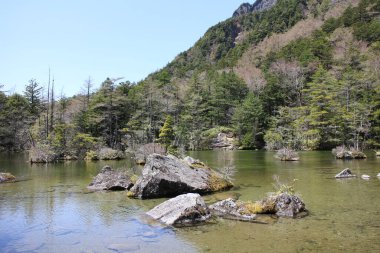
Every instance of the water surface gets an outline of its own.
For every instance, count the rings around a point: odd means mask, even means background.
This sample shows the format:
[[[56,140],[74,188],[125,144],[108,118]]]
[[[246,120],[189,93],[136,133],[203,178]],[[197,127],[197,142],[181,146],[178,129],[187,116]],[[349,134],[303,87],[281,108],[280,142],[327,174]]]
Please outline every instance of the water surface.
[[[369,153],[368,159],[359,161],[347,161],[335,160],[329,152],[305,152],[300,154],[301,160],[297,162],[283,162],[273,159],[273,153],[258,151],[205,151],[190,153],[193,157],[201,159],[215,168],[233,165],[237,171],[234,182],[236,186],[231,191],[205,196],[206,202],[210,203],[238,194],[242,200],[257,200],[263,198],[267,192],[273,191],[273,175],[278,175],[282,181],[291,181],[296,178],[295,189],[303,198],[310,213],[308,217],[301,219],[268,219],[269,224],[259,224],[225,220],[217,220],[211,224],[188,228],[175,228],[166,227],[146,217],[144,213],[165,199],[145,200],[128,199],[125,192],[87,192],[86,187],[105,164],[122,169],[130,168],[134,166],[129,160],[109,162],[87,162],[81,161],[42,165],[29,165],[24,154],[0,155],[0,171],[7,171],[22,179],[20,182],[0,185],[0,252],[174,252],[380,252],[380,199],[379,195],[380,181],[375,175],[380,172],[380,159]],[[359,177],[351,179],[335,180],[333,176],[348,166],[356,175],[367,174],[372,178],[367,181]],[[139,172],[141,168],[136,167],[134,171]]]

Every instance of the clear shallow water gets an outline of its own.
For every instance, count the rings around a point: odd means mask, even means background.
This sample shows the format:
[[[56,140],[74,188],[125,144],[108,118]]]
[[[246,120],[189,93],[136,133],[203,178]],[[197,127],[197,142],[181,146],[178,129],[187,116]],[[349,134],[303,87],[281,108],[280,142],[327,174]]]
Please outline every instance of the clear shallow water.
[[[238,151],[226,152],[205,151],[191,153],[191,155],[204,161],[212,167],[218,168],[231,164],[236,166],[235,187],[232,191],[205,196],[206,202],[211,203],[238,194],[242,200],[258,200],[265,196],[266,192],[272,191],[273,175],[279,175],[282,181],[297,179],[295,188],[302,196],[310,213],[308,217],[301,219],[279,219],[266,225],[225,220],[218,220],[214,223],[202,226],[176,229],[165,227],[147,218],[144,213],[164,199],[140,200],[129,199],[124,192],[101,192],[91,193],[86,190],[86,186],[104,165],[108,164],[115,168],[132,168],[130,161],[105,162],[72,162],[44,165],[28,165],[23,155],[0,155],[0,171],[7,171],[25,180],[16,183],[0,185],[0,252],[182,252],[380,252],[380,180],[375,175],[380,172],[380,159],[369,153],[369,158],[362,161],[347,161],[335,160],[329,152],[306,152],[300,154],[301,158],[300,162],[281,162],[273,159],[274,153],[257,151]],[[348,166],[356,175],[367,174],[372,177],[369,181],[358,178],[339,180],[333,179],[334,175]]]

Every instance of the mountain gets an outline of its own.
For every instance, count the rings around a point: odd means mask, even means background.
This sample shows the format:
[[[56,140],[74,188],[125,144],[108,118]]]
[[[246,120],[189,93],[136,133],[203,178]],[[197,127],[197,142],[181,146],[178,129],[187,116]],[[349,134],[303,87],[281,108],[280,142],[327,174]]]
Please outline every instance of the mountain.
[[[233,17],[235,17],[243,15],[257,11],[262,11],[270,8],[274,6],[277,2],[277,0],[258,0],[252,4],[247,3],[243,3],[233,14]]]
[[[38,101],[30,94],[38,94],[39,88],[32,81],[28,95],[7,96],[0,92],[0,131],[0,147],[26,146],[25,138],[29,138],[36,147],[51,148],[62,157],[68,155],[83,156],[87,152],[103,146],[119,149],[132,148],[145,143],[160,142],[175,153],[178,147],[189,149],[206,149],[218,146],[238,147],[244,149],[264,148],[275,150],[285,147],[301,150],[330,149],[343,144],[355,150],[369,148],[380,149],[380,4],[378,0],[259,0],[252,4],[242,4],[232,17],[213,26],[189,49],[178,54],[172,61],[137,84],[108,79],[103,82],[99,90],[91,94],[89,88],[87,94],[61,100],[57,104]],[[35,122],[31,129],[27,129],[29,122]],[[170,138],[166,138],[166,132],[170,132]],[[21,120],[11,115],[20,115]],[[8,125],[15,127],[11,132]]]
[[[173,115],[178,119],[177,130],[186,145],[192,148],[207,147],[209,138],[219,131],[232,132],[237,136],[238,144],[244,148],[261,147],[265,146],[269,149],[276,149],[286,145],[296,149],[328,149],[342,144],[359,148],[380,146],[379,138],[380,128],[374,126],[379,124],[379,82],[378,69],[380,29],[379,14],[379,2],[375,0],[276,0],[258,0],[253,4],[245,3],[238,8],[232,17],[212,27],[188,50],[181,53],[163,69],[149,76],[141,85],[158,85],[166,97],[171,97],[165,112]],[[326,94],[321,89],[324,81],[328,82]],[[317,107],[321,104],[327,104],[331,107]],[[318,101],[318,96],[322,96],[326,100]],[[166,92],[164,83],[171,87]],[[370,84],[364,90],[364,83]],[[248,90],[239,88],[244,85]]]

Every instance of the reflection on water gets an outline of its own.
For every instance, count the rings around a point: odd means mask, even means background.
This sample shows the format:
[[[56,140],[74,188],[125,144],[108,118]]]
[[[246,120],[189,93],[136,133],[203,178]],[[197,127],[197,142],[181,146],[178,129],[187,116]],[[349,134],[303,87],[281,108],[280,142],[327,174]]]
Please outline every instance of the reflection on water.
[[[380,242],[379,197],[380,181],[375,175],[380,172],[380,159],[370,155],[368,159],[361,161],[347,161],[335,160],[329,152],[306,152],[300,154],[301,160],[297,162],[283,162],[273,159],[274,153],[257,151],[227,151],[213,152],[192,152],[191,155],[206,162],[212,167],[219,168],[232,165],[236,167],[235,183],[237,186],[230,191],[205,196],[206,203],[210,203],[230,197],[239,198],[243,200],[257,200],[265,196],[266,192],[272,191],[273,174],[279,175],[282,181],[298,179],[295,186],[297,191],[301,194],[310,212],[309,216],[303,219],[275,219],[267,218],[268,225],[222,220],[203,226],[175,229],[155,223],[144,215],[146,211],[164,200],[137,200],[129,199],[124,192],[88,192],[85,187],[106,163],[101,162],[72,162],[44,165],[30,165],[25,162],[23,155],[0,155],[0,171],[7,171],[24,180],[16,183],[0,185],[0,252],[327,252],[380,252]],[[360,177],[346,180],[335,180],[333,176],[345,167],[349,168]],[[131,161],[113,161],[107,163],[115,168],[132,168]],[[367,181],[360,179],[361,174],[371,175],[371,179]]]

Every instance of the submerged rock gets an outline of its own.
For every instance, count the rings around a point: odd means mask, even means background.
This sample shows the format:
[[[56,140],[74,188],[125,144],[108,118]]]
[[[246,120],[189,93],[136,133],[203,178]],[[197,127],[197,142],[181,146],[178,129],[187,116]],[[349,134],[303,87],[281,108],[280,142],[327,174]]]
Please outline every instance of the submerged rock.
[[[362,179],[369,180],[370,178],[370,176],[365,174],[364,173],[361,177]]]
[[[125,172],[117,171],[113,170],[110,166],[104,166],[101,171],[93,180],[89,185],[87,188],[91,190],[129,190],[133,185],[133,184],[129,176]]]
[[[16,178],[16,177],[9,173],[6,173],[0,172],[0,183],[11,182],[15,182]]]
[[[348,168],[347,168],[343,170],[339,173],[335,175],[335,178],[347,178],[356,177],[356,175],[352,174],[351,170]]]
[[[218,172],[206,166],[191,166],[187,163],[173,156],[165,156],[157,154],[153,154],[147,157],[147,162],[144,167],[142,172],[142,176],[137,180],[136,184],[132,187],[131,192],[135,197],[142,198],[149,198],[168,197],[175,196],[186,193],[198,193],[203,194],[223,190],[227,190],[233,186],[231,182],[227,180]]]
[[[203,199],[199,194],[195,193],[190,193],[186,194],[183,194],[176,197],[168,200],[155,207],[151,210],[145,213],[155,219],[168,225],[174,225],[179,226],[196,224],[208,220],[211,216],[210,212],[205,203]]]
[[[131,244],[126,243],[124,244],[111,244],[106,247],[111,250],[119,253],[130,252],[135,252],[140,250],[140,245],[139,245],[135,243]]]
[[[213,215],[228,219],[231,219],[245,221],[250,221],[255,220],[256,216],[256,214],[250,212],[247,207],[244,203],[239,201],[232,198],[228,198],[228,199],[223,200],[213,204],[208,207]]]

